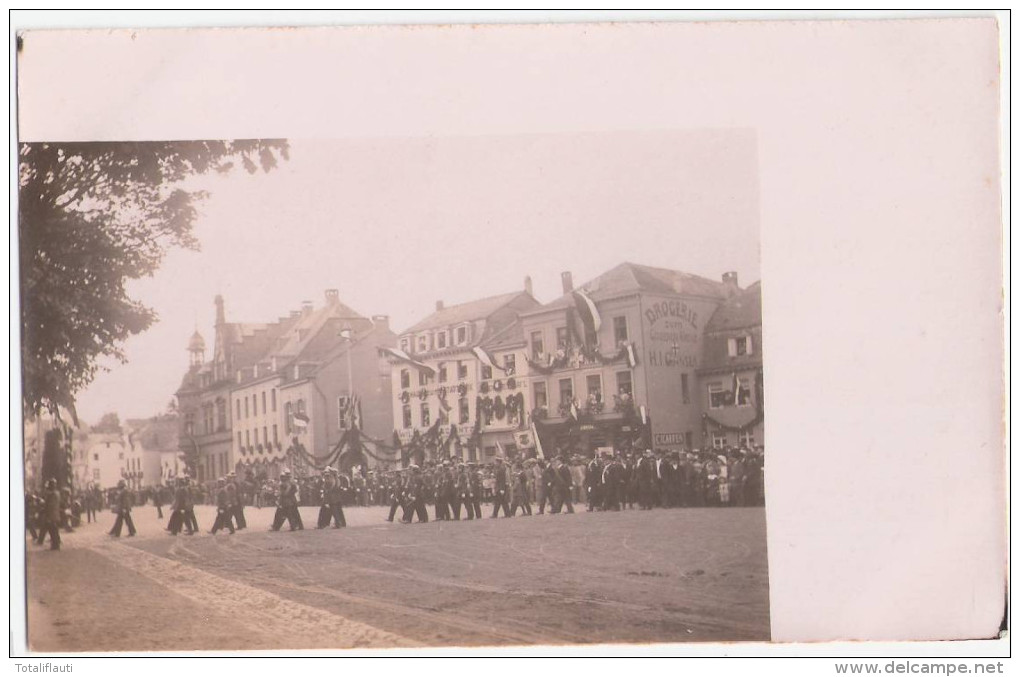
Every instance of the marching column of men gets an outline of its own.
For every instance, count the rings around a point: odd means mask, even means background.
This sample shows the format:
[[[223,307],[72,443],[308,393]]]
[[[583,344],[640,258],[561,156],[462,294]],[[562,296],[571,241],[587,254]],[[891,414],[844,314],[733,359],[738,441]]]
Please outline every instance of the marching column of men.
[[[318,505],[318,529],[347,527],[343,503],[389,505],[388,522],[395,521],[399,509],[402,524],[429,522],[428,504],[434,505],[434,521],[481,520],[483,501],[493,503],[490,518],[531,515],[533,501],[541,514],[574,513],[573,495],[583,487],[587,511],[617,511],[638,508],[753,506],[764,504],[762,452],[727,450],[689,453],[646,450],[637,454],[602,453],[588,460],[560,455],[548,460],[541,458],[509,462],[497,457],[490,466],[449,460],[377,474],[369,470],[366,477],[354,472],[356,481],[328,466],[319,477],[302,476],[300,484],[285,470],[275,491],[264,482],[259,504],[276,502],[271,531],[279,531],[287,521],[291,531],[304,529],[298,505]],[[90,523],[105,498],[96,486],[78,494],[59,489],[55,480],[49,479],[40,494],[25,493],[26,529],[37,544],[42,545],[49,535],[52,549],[60,549],[60,529],[71,531],[86,510]],[[160,487],[150,494],[160,517],[164,502],[172,507],[166,529],[174,536],[199,532],[194,504],[208,494],[186,476],[177,478],[175,491],[164,499]],[[209,533],[245,529],[244,496],[233,472],[218,480],[211,496],[216,506],[216,518]],[[132,517],[134,494],[122,480],[108,495],[108,505],[117,516],[109,535],[118,538],[126,526],[129,537],[137,534]]]

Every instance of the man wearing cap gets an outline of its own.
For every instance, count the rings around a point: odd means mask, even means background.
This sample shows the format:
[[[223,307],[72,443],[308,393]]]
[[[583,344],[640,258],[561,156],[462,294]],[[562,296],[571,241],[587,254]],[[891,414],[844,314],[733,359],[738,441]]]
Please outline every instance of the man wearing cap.
[[[467,471],[470,489],[470,492],[465,502],[466,509],[469,515],[473,513],[474,519],[482,519],[481,502],[484,490],[482,473],[475,464],[469,463]]]
[[[342,490],[337,471],[328,465],[323,472],[323,484],[321,494],[321,501],[317,524],[317,528],[322,529],[328,527],[332,522],[335,528],[346,527],[346,522],[342,507]]]
[[[494,478],[495,482],[493,498],[493,512],[490,518],[497,518],[501,507],[506,517],[510,516],[508,495],[509,491],[509,475],[501,457],[495,457]]]
[[[227,528],[231,534],[235,533],[232,517],[233,509],[231,494],[226,479],[222,477],[217,480],[216,498],[217,512],[210,534],[216,534],[219,529],[223,528]]]
[[[450,479],[447,472],[449,464],[449,461],[443,461],[441,466],[437,467],[433,476],[435,520],[440,520],[447,521],[451,519],[449,502],[450,484]]]
[[[513,478],[514,482],[513,487],[513,497],[510,515],[512,517],[516,515],[517,508],[520,507],[522,512],[522,516],[531,516],[532,512],[529,497],[529,489],[528,474],[521,463],[519,462],[515,464]]]
[[[387,519],[388,522],[393,522],[397,510],[401,505],[403,501],[403,497],[405,480],[402,473],[391,474],[388,485],[389,489],[389,494],[390,510]]]
[[[290,530],[303,530],[303,525],[298,508],[298,494],[297,485],[293,482],[289,471],[284,471],[280,477],[279,494],[277,500],[277,508],[271,530],[278,531],[282,528],[284,520],[288,521]]]
[[[122,530],[122,526],[126,524],[129,532],[127,536],[132,537],[137,533],[130,514],[133,506],[133,497],[130,492],[126,487],[126,482],[122,480],[118,482],[118,495],[116,499],[116,507],[117,517],[113,527],[109,533],[111,536],[119,538]]]
[[[461,505],[465,507],[466,513],[465,519],[470,520],[474,518],[473,507],[469,503],[471,492],[471,481],[465,464],[461,461],[457,466],[456,473],[454,477],[454,486],[453,499],[451,505],[453,512],[454,519],[459,521]]]
[[[540,496],[538,504],[538,508],[539,514],[544,514],[547,500],[550,508],[550,512],[554,512],[553,506],[556,505],[555,489],[556,483],[556,470],[544,459],[539,459],[537,465],[539,475],[537,482],[541,487],[541,491],[537,492]]]
[[[403,523],[410,524],[415,514],[417,515],[419,523],[428,523],[428,514],[426,509],[424,493],[425,488],[420,468],[415,464],[411,464],[410,467],[411,474],[405,492],[405,509]]]

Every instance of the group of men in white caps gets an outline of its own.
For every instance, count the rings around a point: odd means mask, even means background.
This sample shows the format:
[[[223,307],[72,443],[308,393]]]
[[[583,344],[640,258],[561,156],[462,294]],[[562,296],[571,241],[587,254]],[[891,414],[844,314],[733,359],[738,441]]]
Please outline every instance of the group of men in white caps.
[[[394,522],[398,509],[402,509],[401,522],[409,524],[416,518],[419,523],[429,522],[427,503],[434,503],[434,520],[460,521],[463,507],[465,520],[482,519],[482,499],[492,502],[492,518],[497,518],[502,511],[504,517],[514,517],[519,508],[523,517],[532,515],[530,492],[533,477],[523,461],[508,462],[498,456],[494,461],[489,476],[485,477],[478,464],[446,460],[423,469],[414,463],[404,470],[394,472],[387,483],[390,489],[390,509],[387,521]],[[538,480],[542,486],[538,508],[540,514],[544,514],[547,500],[551,513],[574,512],[571,496],[574,481],[563,457],[554,457],[550,463],[541,458],[535,461],[541,470]]]

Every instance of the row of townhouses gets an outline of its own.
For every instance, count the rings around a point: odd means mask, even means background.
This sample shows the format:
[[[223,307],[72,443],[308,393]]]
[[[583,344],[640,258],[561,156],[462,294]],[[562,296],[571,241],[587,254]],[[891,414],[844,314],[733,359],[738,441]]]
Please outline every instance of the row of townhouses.
[[[634,447],[685,450],[763,445],[763,398],[760,282],[742,289],[734,272],[717,281],[673,270],[624,263],[575,288],[570,272],[562,274],[562,295],[544,305],[533,296],[530,277],[518,291],[448,306],[439,300],[433,312],[399,334],[391,332],[387,315],[362,316],[341,302],[337,290],[327,290],[322,308],[306,302],[300,310],[267,325],[227,322],[223,298],[216,297],[215,342],[211,359],[206,360],[204,339],[196,332],[189,344],[190,366],[176,394],[180,413],[179,449],[201,482],[235,471],[275,477],[282,470],[334,459],[353,427],[366,443],[365,464],[384,467],[446,456],[485,462],[499,455],[573,453]]]

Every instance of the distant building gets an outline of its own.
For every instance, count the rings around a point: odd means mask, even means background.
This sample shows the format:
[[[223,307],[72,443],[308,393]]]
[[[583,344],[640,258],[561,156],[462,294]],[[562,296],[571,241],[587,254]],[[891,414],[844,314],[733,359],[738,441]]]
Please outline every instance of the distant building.
[[[514,432],[524,426],[525,383],[517,372],[525,356],[519,316],[540,306],[532,294],[530,279],[526,279],[523,290],[449,306],[437,301],[435,311],[400,334],[398,350],[390,353],[392,372],[392,424],[402,445],[410,449],[416,460],[452,456],[468,460],[487,460],[497,455],[500,448],[509,456],[515,449]]]
[[[706,327],[702,362],[698,371],[700,390],[698,396],[703,410],[702,445],[718,449],[743,447],[748,448],[764,445],[764,387],[763,378],[761,284],[757,282],[728,300],[715,311]]]
[[[703,405],[698,380],[704,354],[706,327],[718,308],[739,292],[735,273],[726,273],[719,282],[678,271],[625,262],[575,289],[570,272],[562,275],[563,296],[521,316],[522,334],[527,343],[527,378],[531,397],[528,403],[547,455],[555,450],[589,455],[599,449],[643,448],[690,449],[701,446]]]
[[[175,414],[165,414],[143,419],[129,419],[124,423],[129,449],[140,458],[140,469],[130,471],[136,474],[140,486],[153,486],[170,482],[177,476],[184,474],[184,467],[179,448],[179,417]]]
[[[252,365],[239,370],[231,395],[235,457],[239,469],[254,476],[277,477],[282,469],[291,469],[300,474],[331,459],[344,433],[353,425],[352,406],[359,406],[361,431],[373,439],[390,440],[390,368],[379,350],[395,346],[396,338],[390,329],[388,315],[375,315],[370,320],[340,302],[337,290],[326,290],[326,306],[316,310],[307,302],[294,321]]]
[[[235,465],[230,404],[232,390],[237,383],[237,373],[252,367],[277,339],[299,319],[300,312],[271,324],[237,323],[226,321],[223,297],[218,295],[215,299],[215,342],[212,360],[205,361],[205,341],[197,330],[188,343],[189,367],[176,394],[179,414],[179,446],[189,472],[200,482],[207,482],[227,474]]]
[[[316,310],[310,301],[288,316],[268,324],[226,323],[222,297],[217,297],[216,346],[212,361],[204,359],[204,341],[196,334],[189,345],[190,367],[177,394],[181,418],[179,446],[201,483],[211,481],[232,471],[258,476],[275,477],[285,468],[297,471],[327,456],[339,440],[352,394],[360,401],[366,434],[388,437],[390,420],[389,367],[378,351],[396,344],[385,315],[366,318],[340,302],[337,290],[326,290],[326,305]]]

